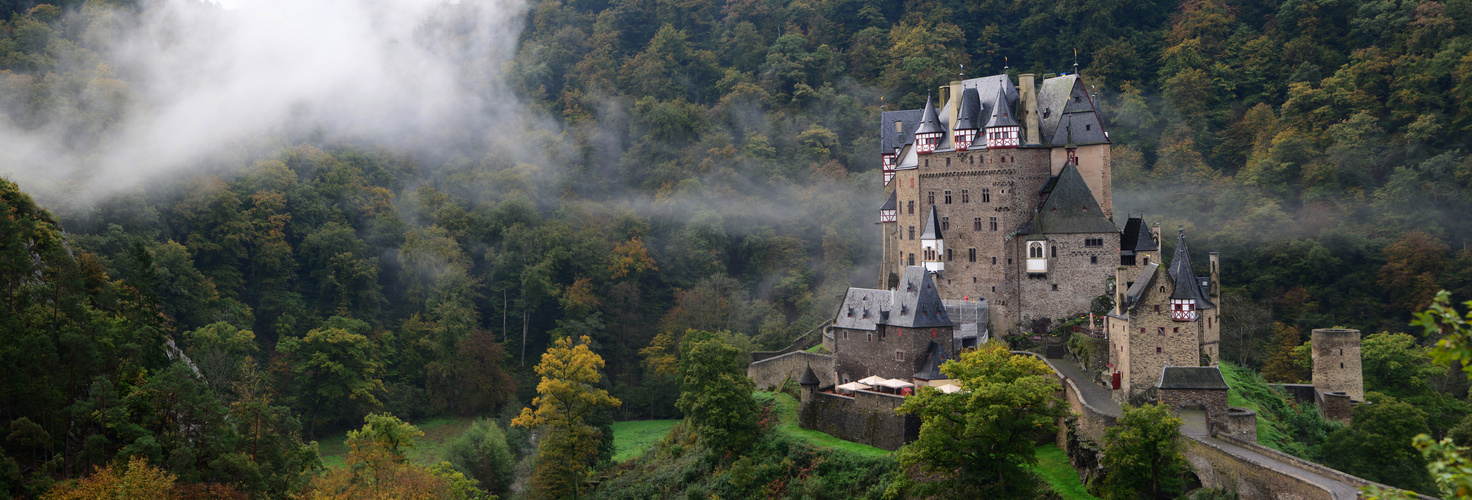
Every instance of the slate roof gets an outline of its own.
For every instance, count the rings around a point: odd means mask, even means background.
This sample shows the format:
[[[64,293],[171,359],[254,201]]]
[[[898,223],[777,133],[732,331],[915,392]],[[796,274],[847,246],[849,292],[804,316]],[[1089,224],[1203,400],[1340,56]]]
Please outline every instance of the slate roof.
[[[1127,310],[1132,308],[1142,300],[1152,285],[1155,278],[1158,273],[1159,263],[1149,263],[1144,269],[1136,278],[1133,285],[1129,287],[1126,293],[1125,308]]]
[[[1142,217],[1129,217],[1121,236],[1121,252],[1125,255],[1131,255],[1135,252],[1156,250],[1158,246]]]
[[[990,116],[986,125],[987,128],[998,127],[1005,127],[1018,126],[1018,122],[1014,119],[1012,107],[1006,101],[1005,93],[999,90],[993,99],[993,105],[989,108]]]
[[[940,367],[948,358],[943,348],[936,342],[932,340],[929,343],[924,360],[919,370],[911,378],[923,380],[939,380],[951,378],[940,371]]]
[[[837,312],[834,322],[834,327],[871,331],[876,330],[878,325],[890,325],[909,328],[925,328],[953,326],[929,273],[919,266],[906,266],[898,288],[892,291],[861,288],[849,288]]]
[[[820,384],[820,381],[809,364],[806,368],[804,373],[799,380],[799,385],[804,386],[815,386]]]
[[[921,266],[907,266],[901,276],[900,285],[894,292],[895,296],[894,304],[888,317],[887,324],[895,326],[917,328],[948,327],[953,325],[944,307],[930,274]]]
[[[1197,310],[1215,308],[1214,304],[1209,301],[1207,291],[1198,280],[1192,269],[1183,229],[1179,232],[1177,245],[1169,271],[1175,287],[1170,299],[1195,300]]]
[[[932,204],[929,215],[927,217],[923,232],[920,237],[921,240],[930,240],[943,239],[943,235],[940,227],[938,215],[936,207]]]
[[[1040,118],[1041,137],[1045,143],[1055,146],[1061,146],[1070,140],[1076,145],[1084,145],[1110,142],[1094,109],[1092,100],[1084,90],[1076,74],[1044,79],[1038,93],[1038,110]],[[1075,96],[1080,97],[1079,102],[1072,101]]]
[[[897,210],[897,191],[891,193],[887,200],[880,208],[880,210]]]
[[[880,131],[880,144],[881,154],[893,154],[895,150],[913,143],[914,130],[918,125],[924,110],[915,110],[887,111],[882,113]],[[895,120],[901,122],[901,131],[895,131],[894,124]]]
[[[836,327],[860,330],[875,330],[877,324],[883,324],[882,316],[890,311],[893,301],[892,292],[885,290],[881,290],[862,288],[849,288],[835,318],[834,325]]]
[[[1161,389],[1225,390],[1230,389],[1218,367],[1176,367],[1168,366],[1163,369],[1160,380],[1156,383],[1156,388]]]
[[[944,127],[940,122],[935,108],[932,102],[931,98],[927,97],[927,101],[922,113],[918,127],[914,130],[914,134],[921,134],[945,131]]]
[[[1018,234],[1063,234],[1120,232],[1118,227],[1107,218],[1074,164],[1065,164],[1052,188],[1030,222],[1019,229]]]
[[[968,88],[963,90],[958,115],[958,120],[955,128],[959,130],[976,130],[980,128],[981,122],[980,118],[982,110],[979,94],[975,88]]]

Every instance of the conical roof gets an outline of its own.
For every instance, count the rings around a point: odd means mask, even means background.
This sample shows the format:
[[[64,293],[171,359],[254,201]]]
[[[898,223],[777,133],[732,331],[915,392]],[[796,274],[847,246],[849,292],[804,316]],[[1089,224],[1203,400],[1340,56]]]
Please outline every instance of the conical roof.
[[[1193,271],[1187,246],[1184,236],[1184,228],[1179,230],[1177,246],[1169,270],[1175,289],[1170,298],[1196,301],[1197,309],[1207,309],[1215,306],[1208,299]]]
[[[940,366],[945,363],[947,359],[944,350],[935,340],[929,342],[925,359],[919,370],[911,378],[930,381],[946,379],[951,378],[940,372]]]
[[[986,128],[1018,126],[1019,124],[1012,115],[1011,110],[1008,104],[1005,93],[999,90],[994,97],[994,103],[991,108],[991,115],[989,120],[986,125]]]
[[[799,385],[804,386],[815,386],[820,384],[820,381],[809,364],[799,381]]]
[[[980,128],[980,116],[982,111],[979,94],[976,88],[968,88],[963,91],[956,127],[957,130],[976,130]]]
[[[940,122],[936,111],[930,98],[927,96],[927,101],[923,111],[919,126],[915,129],[915,134],[923,134],[939,132],[945,132],[944,128]]]
[[[920,240],[934,240],[943,239],[938,217],[936,206],[932,205],[922,234]]]

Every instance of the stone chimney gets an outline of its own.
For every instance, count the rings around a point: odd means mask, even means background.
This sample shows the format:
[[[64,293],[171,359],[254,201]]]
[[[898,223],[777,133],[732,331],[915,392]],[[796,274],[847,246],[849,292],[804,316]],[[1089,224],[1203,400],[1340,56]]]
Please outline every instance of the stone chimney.
[[[1162,248],[1161,243],[1161,235],[1160,224],[1161,223],[1157,222],[1151,225],[1151,234],[1153,239],[1156,246],[1155,250],[1159,251]]]
[[[1040,123],[1037,109],[1036,87],[1034,81],[1035,74],[1030,73],[1019,74],[1019,112],[1022,116],[1023,138],[1025,144],[1041,144],[1040,129]]]
[[[1208,293],[1212,302],[1220,306],[1219,279],[1219,252],[1209,252],[1210,275],[1211,283]]]
[[[1121,317],[1125,315],[1125,309],[1124,304],[1127,293],[1127,271],[1131,268],[1121,265],[1116,267],[1115,272],[1115,296],[1116,306],[1114,310],[1114,314]]]
[[[962,85],[961,81],[951,81],[947,93],[950,98],[948,103],[949,111],[949,116],[948,131],[954,133],[958,120],[960,103],[962,99],[963,93]]]

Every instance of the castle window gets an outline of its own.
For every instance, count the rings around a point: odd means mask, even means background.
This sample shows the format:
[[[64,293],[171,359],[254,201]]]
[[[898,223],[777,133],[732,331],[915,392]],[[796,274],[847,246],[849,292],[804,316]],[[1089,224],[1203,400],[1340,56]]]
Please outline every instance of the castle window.
[[[980,217],[973,218],[973,229],[976,231],[982,231],[982,221]]]
[[[969,190],[964,188],[961,192],[961,203],[969,203]]]
[[[852,318],[853,316],[854,308],[851,307],[847,309],[847,317]]]
[[[1341,369],[1344,368],[1344,365],[1341,361],[1340,366]]]
[[[1057,247],[1056,245],[1052,247],[1051,248],[1051,256],[1054,258],[1058,257],[1057,256]]]
[[[992,258],[992,265],[996,265],[997,263],[997,259],[994,255]]]
[[[914,241],[915,237],[915,226],[908,226],[909,239]]]
[[[915,203],[913,200],[909,201],[908,202],[908,213],[912,215],[915,214]]]
[[[1157,329],[1158,335],[1162,336],[1165,335],[1164,327],[1157,327]]]
[[[981,194],[983,203],[990,203],[990,188],[983,188]]]
[[[1096,264],[1098,263],[1097,258],[1097,256],[1090,256],[1091,265],[1092,264]]]
[[[904,351],[898,349],[895,353],[895,360],[898,361],[904,361]]]
[[[944,200],[945,204],[951,204],[952,202],[952,193],[950,190],[946,190],[945,192],[944,190]]]
[[[905,316],[908,314],[908,310],[907,306],[903,305],[902,304],[901,310],[900,312],[901,316]]]
[[[1043,258],[1043,247],[1041,243],[1035,242],[1029,245],[1029,258]]]
[[[843,338],[844,340],[848,340],[848,333],[850,333],[846,330],[844,330],[843,333]]]
[[[1146,328],[1144,327],[1140,327],[1140,334],[1143,335],[1146,333]]]
[[[976,262],[976,249],[974,248],[970,248],[969,251],[969,262]]]
[[[1051,287],[1052,291],[1058,291],[1058,286],[1055,282],[1055,284],[1052,284]]]
[[[947,156],[946,161],[946,167],[950,167],[951,162],[951,158]]]
[[[1173,329],[1172,333],[1175,334],[1179,334],[1179,327],[1173,327]]]
[[[898,133],[902,132],[902,121],[898,120],[894,121],[894,129],[896,133]]]
[[[935,192],[933,191],[928,191],[927,194],[927,203],[931,205],[935,205]]]
[[[868,333],[866,337],[867,337],[866,341],[868,342],[872,342],[873,340],[873,336],[872,332],[870,333]]]
[[[910,266],[914,266],[915,264],[915,254],[913,253],[909,253],[908,258],[908,265]]]
[[[1103,238],[1085,238],[1085,247],[1103,247]]]
[[[949,224],[949,217],[941,217],[941,227],[942,231],[947,231],[950,229]]]
[[[998,224],[997,217],[994,216],[989,218],[990,228],[991,231],[998,231]]]
[[[1160,312],[1160,307],[1158,304],[1153,306],[1153,312],[1158,313]]]
[[[946,260],[948,261],[952,261],[953,259],[953,253],[952,249],[946,249]]]
[[[1081,103],[1081,97],[1079,96],[1074,96],[1074,102],[1077,103]]]
[[[1157,347],[1157,351],[1156,349],[1157,354],[1160,354],[1162,352],[1162,348],[1161,347]]]
[[[994,293],[996,292],[996,288],[995,286],[991,286],[991,292]]]

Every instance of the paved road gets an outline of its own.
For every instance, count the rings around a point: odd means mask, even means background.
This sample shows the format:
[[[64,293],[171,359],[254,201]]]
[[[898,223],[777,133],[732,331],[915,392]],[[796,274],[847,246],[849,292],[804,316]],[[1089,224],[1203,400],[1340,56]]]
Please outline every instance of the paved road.
[[[1241,459],[1257,464],[1266,468],[1299,478],[1328,490],[1336,500],[1355,500],[1358,496],[1358,489],[1342,482],[1273,458],[1243,447],[1221,440],[1207,436],[1189,435],[1190,438],[1209,443],[1224,450]]]
[[[1121,408],[1118,402],[1114,401],[1111,396],[1111,390],[1100,386],[1084,375],[1080,368],[1068,360],[1059,358],[1051,358],[1046,360],[1061,374],[1074,382],[1078,389],[1083,400],[1104,414],[1118,418],[1121,414]]]

